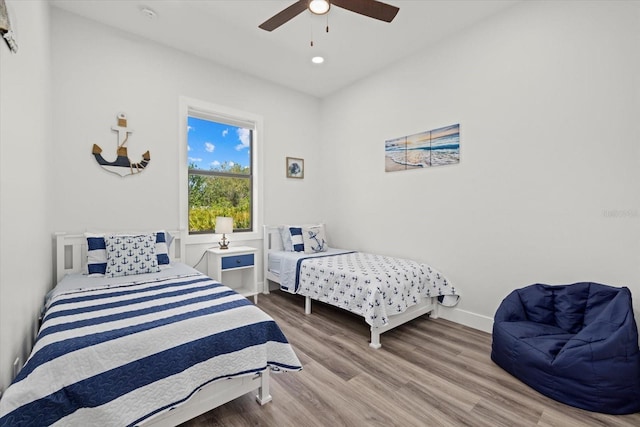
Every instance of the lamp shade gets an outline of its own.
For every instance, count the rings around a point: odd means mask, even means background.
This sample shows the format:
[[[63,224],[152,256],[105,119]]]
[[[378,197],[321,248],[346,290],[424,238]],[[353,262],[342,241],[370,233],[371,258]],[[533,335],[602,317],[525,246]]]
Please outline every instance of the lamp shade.
[[[233,232],[233,217],[216,217],[215,234],[229,234]]]

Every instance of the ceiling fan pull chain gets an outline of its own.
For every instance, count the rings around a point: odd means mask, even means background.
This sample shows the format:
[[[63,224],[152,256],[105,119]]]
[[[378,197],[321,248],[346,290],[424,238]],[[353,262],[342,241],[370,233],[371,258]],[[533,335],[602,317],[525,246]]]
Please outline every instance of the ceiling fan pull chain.
[[[313,37],[313,23],[311,18],[310,21],[310,46],[312,47],[314,46]]]
[[[326,33],[329,33],[329,14],[326,14]]]

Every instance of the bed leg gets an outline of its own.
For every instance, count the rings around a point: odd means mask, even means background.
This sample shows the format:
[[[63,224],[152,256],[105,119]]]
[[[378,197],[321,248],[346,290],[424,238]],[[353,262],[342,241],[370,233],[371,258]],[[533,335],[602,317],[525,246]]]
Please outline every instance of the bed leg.
[[[311,299],[309,296],[305,296],[305,314],[309,315],[310,313],[311,315]]]
[[[272,400],[272,396],[270,394],[270,389],[269,385],[270,377],[270,372],[268,368],[260,374],[261,376],[260,387],[258,390],[258,394],[256,397],[257,402],[261,405],[264,405]]]
[[[438,319],[438,309],[439,305],[438,298],[433,296],[432,301],[433,308],[429,314],[429,317],[432,319]]]
[[[381,348],[380,337],[380,333],[378,329],[376,328],[371,327],[371,341],[369,345],[371,347],[375,349],[377,349]]]

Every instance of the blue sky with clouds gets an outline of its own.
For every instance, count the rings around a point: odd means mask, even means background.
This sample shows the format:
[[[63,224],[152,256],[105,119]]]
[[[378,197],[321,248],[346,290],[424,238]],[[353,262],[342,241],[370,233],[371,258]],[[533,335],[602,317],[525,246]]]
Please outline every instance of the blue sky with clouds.
[[[188,116],[188,151],[187,155],[189,164],[196,164],[198,169],[207,170],[215,169],[225,162],[229,164],[239,164],[245,167],[250,165],[250,130]]]

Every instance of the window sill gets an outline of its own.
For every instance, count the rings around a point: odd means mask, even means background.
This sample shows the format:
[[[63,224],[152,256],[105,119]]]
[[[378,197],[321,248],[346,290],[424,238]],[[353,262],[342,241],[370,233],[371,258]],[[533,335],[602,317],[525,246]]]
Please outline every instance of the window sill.
[[[185,242],[187,245],[208,244],[216,243],[221,240],[222,236],[221,234],[195,234],[186,236]],[[241,233],[235,233],[227,235],[227,239],[233,242],[252,241],[258,240],[262,240],[263,238],[262,234],[258,232],[243,232]]]

